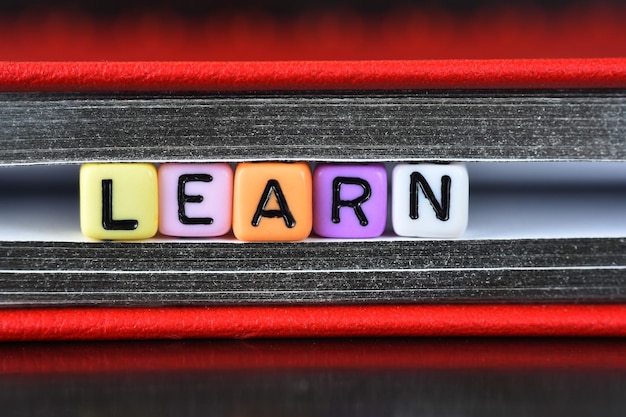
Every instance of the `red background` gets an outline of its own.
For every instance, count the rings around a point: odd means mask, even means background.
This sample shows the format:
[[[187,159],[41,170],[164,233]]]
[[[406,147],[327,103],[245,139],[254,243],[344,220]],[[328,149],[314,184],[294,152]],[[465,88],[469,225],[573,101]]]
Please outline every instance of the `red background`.
[[[615,0],[534,1],[506,0],[499,1],[479,0],[468,2],[450,0],[378,2],[374,0],[318,2],[270,0],[225,2],[181,0],[82,2],[78,0],[24,1],[3,8],[0,2],[0,60],[29,60],[194,61],[359,60],[467,59],[615,57],[626,56],[626,2]]]

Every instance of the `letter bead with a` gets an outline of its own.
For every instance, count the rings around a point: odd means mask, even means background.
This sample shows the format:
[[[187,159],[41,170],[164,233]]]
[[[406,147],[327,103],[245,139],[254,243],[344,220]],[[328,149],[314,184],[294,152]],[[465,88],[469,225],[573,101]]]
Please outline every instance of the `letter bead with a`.
[[[271,162],[241,163],[236,167],[233,191],[233,232],[236,238],[245,241],[299,241],[308,237],[312,227],[312,178],[310,169],[308,164],[303,162],[293,163]]]

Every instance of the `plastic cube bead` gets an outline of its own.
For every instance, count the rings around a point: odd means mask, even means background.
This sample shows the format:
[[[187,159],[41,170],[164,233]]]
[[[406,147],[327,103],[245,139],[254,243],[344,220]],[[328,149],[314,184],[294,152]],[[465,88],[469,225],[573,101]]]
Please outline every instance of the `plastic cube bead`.
[[[394,167],[392,175],[392,223],[394,232],[399,236],[442,238],[460,237],[467,229],[469,205],[469,187],[468,174],[466,168],[463,164],[456,163],[446,164],[425,163],[421,164],[401,164]]]
[[[270,162],[261,163],[242,163],[237,166],[235,173],[233,192],[233,232],[236,238],[245,241],[296,241],[305,239],[310,235],[312,224],[312,176],[308,164],[302,162],[294,163]]]
[[[232,215],[232,200],[233,172],[231,166],[226,163],[202,164],[167,163],[160,165],[158,170],[159,190],[159,229],[162,234],[173,236],[188,237],[207,237],[224,235],[230,231]]]
[[[315,233],[323,237],[342,238],[371,238],[380,236],[385,230],[387,215],[387,178],[385,166],[381,164],[318,164],[315,169],[313,176],[313,229]]]
[[[80,221],[83,234],[92,238],[104,240],[129,240],[150,238],[156,234],[158,226],[158,196],[157,171],[153,165],[141,163],[112,163],[110,164],[84,164],[80,171]]]

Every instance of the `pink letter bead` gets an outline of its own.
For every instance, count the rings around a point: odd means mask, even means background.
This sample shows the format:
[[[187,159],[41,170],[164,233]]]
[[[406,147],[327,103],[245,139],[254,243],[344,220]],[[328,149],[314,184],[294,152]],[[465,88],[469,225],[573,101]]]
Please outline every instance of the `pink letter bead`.
[[[463,164],[442,164],[425,163],[421,164],[401,164],[394,167],[392,177],[392,221],[394,232],[401,236],[443,238],[458,237],[462,235],[467,227],[469,204],[469,184],[467,170]]]
[[[380,236],[385,230],[387,211],[387,177],[384,165],[380,164],[328,164],[318,164],[314,171],[313,186],[313,228],[315,233],[323,237],[346,238],[370,238]]]
[[[160,232],[166,235],[185,237],[204,237],[225,235],[230,230],[232,215],[232,201],[233,173],[230,165],[225,163],[199,164],[166,163],[161,165],[158,170],[159,184],[159,226]]]

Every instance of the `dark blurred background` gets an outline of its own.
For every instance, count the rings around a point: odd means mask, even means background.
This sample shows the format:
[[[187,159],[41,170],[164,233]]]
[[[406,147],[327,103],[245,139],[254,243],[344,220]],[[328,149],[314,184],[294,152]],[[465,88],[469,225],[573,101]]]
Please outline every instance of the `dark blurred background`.
[[[546,1],[494,0],[463,1],[459,0],[360,0],[307,0],[303,1],[267,0],[200,1],[196,0],[114,0],[93,2],[76,0],[9,0],[0,2],[0,60],[313,60],[490,58],[558,58],[626,56],[626,2],[619,0],[550,0]]]
[[[0,345],[0,404],[4,416],[215,416],[239,417],[324,416],[478,416],[623,416],[626,399],[623,394],[626,381],[626,341],[617,339],[417,339],[194,341],[9,344]]]
[[[0,347],[0,407],[3,415],[40,416],[168,415],[176,416],[217,415],[231,416],[436,415],[450,416],[531,415],[625,415],[626,341],[606,339],[577,340],[409,339],[376,340],[224,341],[68,344],[5,344]],[[172,0],[119,0],[97,1],[61,0],[0,0],[0,60],[297,60],[626,57],[626,2],[619,0],[592,1],[446,0],[417,1],[349,0],[244,0],[222,1]],[[68,182],[76,181],[76,166],[62,173]]]

